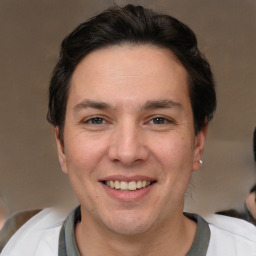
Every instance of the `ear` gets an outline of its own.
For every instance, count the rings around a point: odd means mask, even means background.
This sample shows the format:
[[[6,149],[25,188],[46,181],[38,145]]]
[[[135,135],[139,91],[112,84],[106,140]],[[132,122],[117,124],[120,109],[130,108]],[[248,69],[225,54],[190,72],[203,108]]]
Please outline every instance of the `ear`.
[[[192,171],[196,171],[200,169],[202,165],[202,163],[200,163],[200,161],[202,158],[204,150],[206,138],[208,127],[207,123],[204,128],[200,131],[198,133],[195,138],[194,154],[193,165]]]
[[[64,146],[63,142],[60,140],[59,133],[59,127],[55,127],[55,138],[57,146],[58,156],[59,162],[61,166],[63,172],[66,173],[67,173],[67,166],[66,157],[65,153]]]

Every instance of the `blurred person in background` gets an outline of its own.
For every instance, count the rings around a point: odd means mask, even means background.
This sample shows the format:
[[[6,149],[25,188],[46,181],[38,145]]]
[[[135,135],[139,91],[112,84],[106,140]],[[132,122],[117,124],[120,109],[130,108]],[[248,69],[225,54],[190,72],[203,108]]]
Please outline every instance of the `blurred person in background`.
[[[252,224],[256,225],[256,184],[250,189],[249,194],[246,199],[244,205],[244,210],[242,211],[241,212],[234,209],[227,210],[215,212],[218,214],[233,217],[243,219],[247,221],[252,223]],[[255,162],[256,162],[256,126],[253,133],[253,150]]]

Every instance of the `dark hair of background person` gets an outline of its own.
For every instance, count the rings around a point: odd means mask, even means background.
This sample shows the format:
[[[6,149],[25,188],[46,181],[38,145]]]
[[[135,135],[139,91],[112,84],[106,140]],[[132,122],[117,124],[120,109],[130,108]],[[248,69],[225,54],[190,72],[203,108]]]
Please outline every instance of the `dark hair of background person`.
[[[256,192],[256,184],[250,189],[250,193]]]
[[[170,49],[180,61],[188,73],[189,89],[191,103],[193,112],[195,133],[197,133],[212,119],[216,106],[216,97],[214,81],[210,66],[203,54],[198,50],[196,37],[192,30],[176,19],[170,16],[156,13],[141,6],[128,5],[124,7],[112,7],[78,26],[73,32],[64,39],[61,45],[60,58],[53,71],[50,83],[49,92],[49,101],[47,119],[51,124],[59,127],[59,137],[63,144],[63,130],[65,121],[66,107],[68,96],[71,76],[79,62],[88,54],[91,52],[104,47],[127,44],[136,45],[152,45],[161,48]]]

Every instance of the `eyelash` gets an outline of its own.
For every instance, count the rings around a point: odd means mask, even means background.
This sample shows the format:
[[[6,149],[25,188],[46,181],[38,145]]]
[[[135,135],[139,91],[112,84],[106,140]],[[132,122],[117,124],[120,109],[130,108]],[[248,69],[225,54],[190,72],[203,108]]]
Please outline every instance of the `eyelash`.
[[[149,124],[157,127],[158,126],[162,126],[167,125],[176,124],[175,120],[169,117],[168,118],[163,116],[152,116],[147,119],[149,120],[145,122],[144,125]],[[92,116],[82,120],[82,123],[91,126],[101,126],[106,125],[110,123],[107,119],[106,117],[98,116]]]
[[[104,117],[98,116],[94,116],[92,117],[91,117],[85,120],[83,120],[83,123],[93,125],[101,125],[107,123],[106,119]],[[103,122],[99,123],[99,121],[100,120]],[[92,122],[96,121],[95,122],[95,123]]]
[[[166,124],[173,123],[173,120],[171,120],[167,118],[160,116],[156,117],[155,117],[150,120],[149,123],[152,122],[153,122],[154,125],[162,125]],[[156,123],[153,121],[159,122],[161,123]]]

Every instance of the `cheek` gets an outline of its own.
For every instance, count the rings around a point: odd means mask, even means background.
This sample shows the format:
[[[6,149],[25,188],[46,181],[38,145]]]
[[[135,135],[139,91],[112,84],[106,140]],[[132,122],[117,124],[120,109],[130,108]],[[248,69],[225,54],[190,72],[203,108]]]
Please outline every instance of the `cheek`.
[[[91,136],[81,136],[82,134],[80,135],[66,141],[70,142],[66,145],[66,149],[67,167],[70,172],[74,172],[82,174],[86,172],[88,173],[92,173],[94,169],[100,161],[104,154],[106,150],[106,144],[102,138],[98,138]]]
[[[83,201],[91,202],[91,197],[92,193],[97,199],[99,193],[96,189],[95,183],[97,183],[99,166],[101,165],[102,159],[106,151],[106,145],[102,139],[92,139],[92,135],[90,138],[80,135],[71,139],[66,139],[69,143],[65,145],[66,149],[66,154],[68,174],[70,182],[77,197],[79,198],[80,202],[85,202]]]
[[[190,139],[180,136],[171,136],[164,138],[161,140],[152,140],[151,149],[151,150],[153,154],[162,164],[166,165],[166,167],[171,166],[177,166],[191,165],[192,168],[193,150],[193,148],[191,142],[190,144]]]
[[[192,168],[193,160],[193,153],[192,146],[189,140],[183,137],[175,136],[170,136],[168,139],[160,141],[154,144],[155,151],[152,152],[157,161],[160,165],[161,170],[159,182],[163,185],[162,188],[166,190],[166,194],[172,194],[172,198],[178,198],[183,197],[190,178]]]

